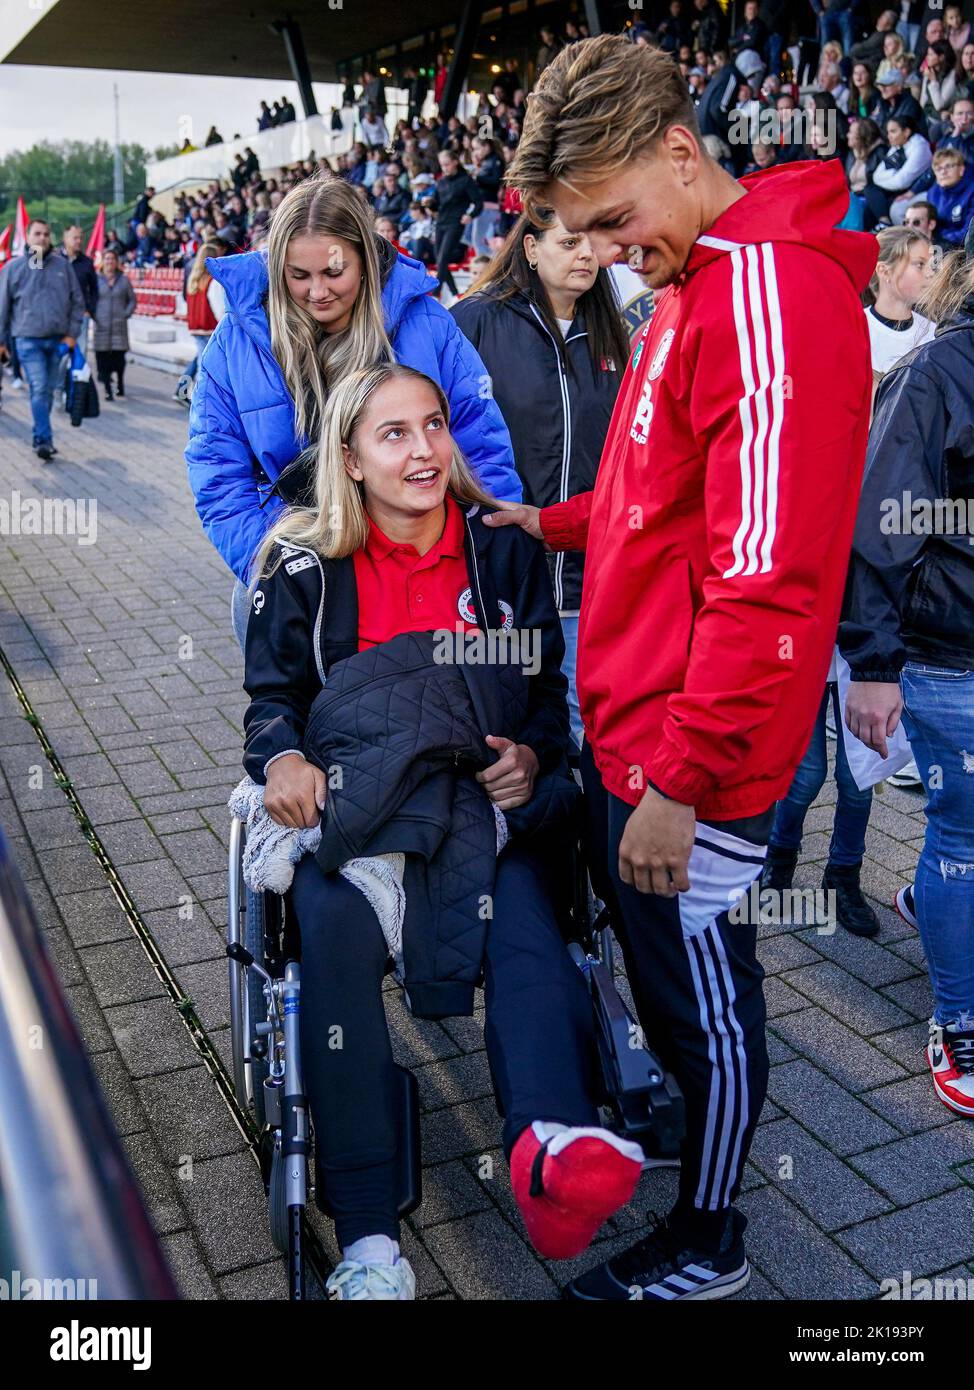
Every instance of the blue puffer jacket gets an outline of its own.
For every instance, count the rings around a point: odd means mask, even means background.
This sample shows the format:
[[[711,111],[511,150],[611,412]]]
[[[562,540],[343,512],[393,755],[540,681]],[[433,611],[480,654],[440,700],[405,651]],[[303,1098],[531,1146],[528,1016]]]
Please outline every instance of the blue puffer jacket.
[[[262,474],[272,484],[309,442],[296,434],[294,403],[272,348],[265,302],[268,286],[266,259],[259,251],[207,261],[207,267],[226,292],[227,312],[205,348],[192,401],[187,462],[197,508],[206,533],[232,571],[247,583],[250,561],[267,530],[285,505],[277,495],[264,497],[257,489]],[[451,405],[451,432],[485,489],[500,500],[522,500],[521,483],[515,471],[510,437],[498,407],[484,386],[490,380],[479,356],[442,306],[428,296],[433,283],[419,262],[400,253],[385,269],[382,299],[386,329],[398,360],[439,381]]]

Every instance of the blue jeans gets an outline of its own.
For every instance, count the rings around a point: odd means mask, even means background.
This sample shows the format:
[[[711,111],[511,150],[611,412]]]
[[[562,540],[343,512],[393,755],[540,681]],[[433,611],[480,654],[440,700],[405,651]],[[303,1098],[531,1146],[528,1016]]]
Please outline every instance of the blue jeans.
[[[251,604],[248,588],[239,579],[235,579],[234,586],[231,596],[231,626],[242,652],[245,650],[246,633]]]
[[[325,875],[312,855],[305,855],[296,866],[290,897],[301,938],[302,968],[300,1026],[305,1082],[317,1136],[318,1201],[324,1198],[335,1221],[338,1244],[344,1247],[371,1233],[399,1239],[397,1175],[398,1137],[393,1062],[382,989],[387,950],[374,910],[361,892],[335,872]],[[493,916],[487,933],[484,966],[485,1041],[493,1084],[504,1118],[502,1141],[507,1156],[521,1132],[536,1119],[582,1126],[599,1125],[596,1101],[598,1074],[592,1010],[584,977],[567,953],[552,905],[555,870],[527,849],[512,843],[499,856],[493,888]],[[337,1024],[343,1044],[336,1048],[331,1034]]]
[[[561,622],[565,644],[565,655],[561,669],[569,682],[568,697],[571,735],[580,750],[584,734],[579,705],[576,677],[579,616],[561,616]]]
[[[828,862],[835,867],[858,865],[863,858],[866,832],[872,803],[872,789],[860,790],[849,767],[842,735],[841,713],[838,708],[837,687],[832,683],[827,685],[806,753],[796,772],[787,796],[779,802],[770,841],[771,848],[800,850],[805,816],[824,784],[827,773],[826,719],[828,703],[832,698],[838,736],[836,742],[835,775],[838,792]]]
[[[917,24],[907,23],[901,20],[896,26],[895,32],[903,39],[907,52],[915,55],[919,41],[921,25]]]
[[[846,10],[836,13],[827,10],[819,15],[819,40],[822,45],[831,40],[836,39],[841,42],[844,53],[848,54],[852,46],[856,41],[856,37],[853,14],[851,10]]]
[[[53,444],[53,437],[50,416],[54,392],[57,383],[61,337],[17,337],[16,342],[18,358],[29,388],[33,428],[33,448]]]
[[[964,1030],[974,1030],[974,670],[956,671],[908,661],[900,674],[904,707],[903,721],[928,798],[926,834],[915,877],[914,890],[917,917],[935,1000],[934,1020],[941,1026],[959,1023]]]

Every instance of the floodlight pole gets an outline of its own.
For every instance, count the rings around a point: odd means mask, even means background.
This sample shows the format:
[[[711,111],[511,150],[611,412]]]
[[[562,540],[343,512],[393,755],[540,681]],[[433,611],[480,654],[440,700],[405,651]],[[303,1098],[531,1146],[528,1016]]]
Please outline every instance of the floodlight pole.
[[[113,87],[114,111],[114,148],[113,171],[113,198],[115,206],[120,208],[124,201],[124,188],[122,158],[120,143],[119,99],[118,85],[114,82]]]

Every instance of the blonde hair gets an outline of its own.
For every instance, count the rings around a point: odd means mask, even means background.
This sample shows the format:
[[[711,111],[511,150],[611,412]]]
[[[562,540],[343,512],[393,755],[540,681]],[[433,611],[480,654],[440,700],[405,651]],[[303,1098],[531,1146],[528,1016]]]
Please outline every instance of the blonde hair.
[[[379,261],[371,215],[354,188],[340,179],[307,179],[288,192],[274,212],[267,243],[269,283],[268,312],[272,347],[295,403],[297,433],[314,437],[322,421],[329,393],[342,379],[381,360],[394,360],[394,352],[384,325]],[[286,252],[293,237],[318,234],[342,238],[354,247],[362,262],[363,280],[346,331],[326,334],[308,311],[295,302],[288,290],[285,277]]]
[[[879,249],[877,264],[863,297],[869,305],[876,301],[880,287],[878,268],[881,265],[893,268],[900,266],[909,256],[916,245],[932,246],[932,242],[928,234],[918,228],[899,226],[882,229],[876,236]]]
[[[633,44],[619,35],[602,35],[567,46],[544,71],[528,100],[523,132],[505,182],[521,192],[525,212],[537,224],[544,221],[542,191],[551,183],[562,180],[574,184],[597,181],[652,150],[671,125],[682,124],[700,141],[699,129],[691,97],[678,68],[668,53]]]
[[[314,471],[314,507],[291,507],[265,536],[254,560],[252,585],[263,575],[273,574],[282,557],[271,560],[271,553],[280,543],[306,547],[326,559],[346,557],[364,546],[369,532],[364,486],[351,478],[345,466],[343,446],[352,447],[355,435],[373,393],[391,380],[407,380],[431,389],[449,428],[449,403],[440,385],[415,369],[388,361],[356,372],[342,380],[331,393],[324,412]],[[496,507],[496,500],[481,487],[454,441],[447,492],[460,502]]]
[[[207,287],[211,276],[205,265],[207,257],[222,258],[226,250],[225,243],[214,241],[205,241],[198,251],[188,278],[186,288],[187,294],[193,294]]]
[[[956,316],[965,300],[974,293],[974,259],[969,259],[961,248],[944,256],[934,277],[917,306],[920,312],[938,324],[949,321]]]

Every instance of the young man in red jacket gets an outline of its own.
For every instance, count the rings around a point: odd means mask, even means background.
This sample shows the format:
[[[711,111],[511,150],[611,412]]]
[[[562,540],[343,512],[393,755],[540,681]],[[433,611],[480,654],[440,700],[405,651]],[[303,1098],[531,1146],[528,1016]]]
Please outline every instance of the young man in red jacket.
[[[678,1201],[666,1220],[636,1246],[570,1283],[566,1296],[586,1300],[717,1298],[742,1288],[750,1275],[742,1239],[746,1219],[732,1207],[766,1089],[765,1013],[754,923],[736,904],[762,867],[776,799],[785,794],[806,748],[834,644],[865,454],[871,379],[868,341],[859,297],[877,257],[873,238],[834,229],[847,210],[848,191],[838,162],[789,164],[737,183],[705,154],[690,101],[675,65],[664,55],[606,35],[565,50],[552,62],[533,95],[511,176],[532,216],[551,206],[569,229],[587,233],[602,264],[628,259],[662,294],[630,361],[610,425],[595,490],[541,511],[520,506],[494,515],[495,524],[520,523],[554,549],[586,549],[586,577],[581,606],[578,683],[590,759],[587,786],[597,819],[595,854],[603,853],[640,1024],[681,1083],[688,1111]]]

